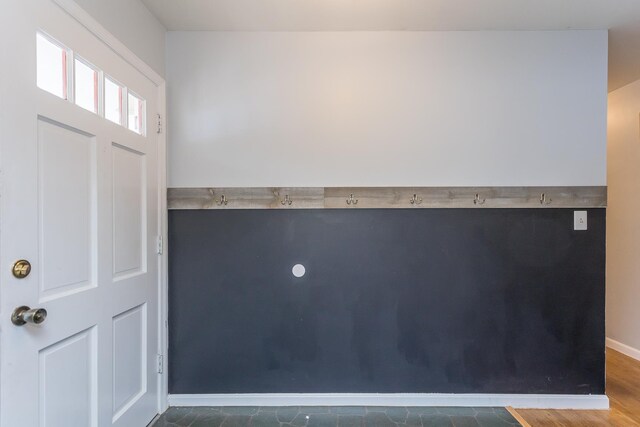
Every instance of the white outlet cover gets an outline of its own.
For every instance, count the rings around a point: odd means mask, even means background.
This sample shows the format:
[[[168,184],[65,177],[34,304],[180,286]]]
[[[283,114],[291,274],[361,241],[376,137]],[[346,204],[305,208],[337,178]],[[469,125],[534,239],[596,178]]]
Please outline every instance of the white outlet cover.
[[[304,276],[306,272],[305,266],[301,264],[297,264],[292,267],[292,273],[295,277],[299,278]]]
[[[574,230],[582,231],[588,229],[587,212],[588,211],[574,211]]]

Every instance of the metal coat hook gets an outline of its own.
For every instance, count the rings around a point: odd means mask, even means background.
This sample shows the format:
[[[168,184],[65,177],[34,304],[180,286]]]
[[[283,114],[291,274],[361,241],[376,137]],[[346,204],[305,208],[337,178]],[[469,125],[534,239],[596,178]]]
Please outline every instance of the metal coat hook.
[[[220,199],[217,199],[216,202],[219,206],[226,205],[228,204],[228,200],[225,195],[221,195]]]
[[[414,205],[421,204],[423,200],[422,198],[417,196],[417,194],[413,194],[412,198],[410,200],[410,204]]]
[[[289,195],[285,195],[284,199],[280,201],[283,206],[288,205],[292,205],[293,201],[290,197]]]
[[[475,196],[474,201],[474,205],[482,205],[485,203],[486,199],[484,198],[480,199],[480,197],[478,193],[476,193]]]
[[[552,203],[552,199],[551,198],[547,199],[547,197],[545,193],[541,193],[540,200],[540,204],[543,205],[549,205]]]
[[[354,195],[352,192],[349,197],[346,201],[347,205],[357,205],[358,201],[358,199],[355,199]]]

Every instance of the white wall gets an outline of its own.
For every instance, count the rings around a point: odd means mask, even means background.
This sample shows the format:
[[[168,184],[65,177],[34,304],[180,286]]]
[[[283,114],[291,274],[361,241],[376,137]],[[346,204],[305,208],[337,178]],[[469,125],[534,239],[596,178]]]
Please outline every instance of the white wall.
[[[640,166],[640,80],[609,94],[608,141],[608,184],[607,241],[607,337],[638,350],[636,357],[640,356],[640,225]]]
[[[167,39],[167,70],[169,109],[169,185],[175,187],[196,186],[445,186],[606,185],[607,31],[543,32],[309,32],[303,33],[169,32]]]
[[[166,29],[145,6],[140,0],[75,0],[81,7],[98,21],[110,32],[160,75],[165,77],[165,43]]]

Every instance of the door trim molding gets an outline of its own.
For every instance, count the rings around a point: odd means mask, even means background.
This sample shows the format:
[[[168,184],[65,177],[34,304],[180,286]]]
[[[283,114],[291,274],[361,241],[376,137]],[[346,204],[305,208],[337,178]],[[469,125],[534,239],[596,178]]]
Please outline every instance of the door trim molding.
[[[119,56],[154,83],[157,87],[164,83],[164,79],[145,62],[141,59],[94,18],[73,0],[51,0],[98,38],[102,42],[110,48]]]
[[[609,398],[605,395],[513,394],[446,394],[400,393],[394,394],[380,393],[339,393],[335,394],[169,394],[169,406],[329,406],[430,406],[449,407],[453,406],[462,407],[507,407],[537,409],[560,409],[605,410],[609,408]]]
[[[169,393],[168,382],[168,360],[169,356],[168,349],[169,344],[168,336],[168,219],[167,182],[167,131],[166,114],[167,110],[166,103],[166,84],[163,80],[158,87],[158,111],[161,116],[162,123],[158,135],[158,163],[157,167],[158,175],[158,234],[162,240],[162,248],[158,264],[159,272],[158,277],[159,281],[158,290],[159,294],[158,309],[158,334],[159,340],[157,352],[163,356],[163,367],[162,372],[158,374],[159,388],[158,403],[159,413],[163,413],[169,408],[168,397]]]

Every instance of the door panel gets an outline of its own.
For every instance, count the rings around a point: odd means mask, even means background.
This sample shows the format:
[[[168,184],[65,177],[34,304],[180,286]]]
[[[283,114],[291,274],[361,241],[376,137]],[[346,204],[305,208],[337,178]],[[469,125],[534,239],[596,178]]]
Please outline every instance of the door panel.
[[[78,55],[146,100],[146,129],[153,129],[157,108],[158,87],[96,37],[52,0],[31,0],[27,2],[10,2],[0,15],[0,27],[13,37],[0,39],[0,60],[4,76],[0,82],[0,230],[0,425],[63,427],[146,426],[158,411],[158,394],[160,379],[155,369],[158,350],[158,256],[155,252],[155,240],[158,233],[158,195],[157,134],[140,135],[74,104],[72,90],[66,100],[36,87],[36,35],[39,31],[68,48],[69,65]],[[47,309],[48,315],[43,324],[16,326],[10,322],[12,310],[22,305]],[[33,264],[30,276],[20,280],[11,275],[12,263],[25,258]],[[68,74],[68,85],[75,80]]]
[[[113,197],[114,259],[114,279],[130,276],[145,272],[146,268],[146,190],[146,159],[144,154],[114,143],[112,147],[113,161]]]
[[[40,425],[44,427],[71,426],[84,427],[97,425],[97,354],[95,334],[97,330],[94,327],[66,338],[40,351],[40,367],[39,371],[40,379]]]
[[[96,268],[94,261],[96,257],[96,207],[94,202],[96,191],[95,172],[96,168],[95,139],[63,125],[49,122],[39,119],[38,125],[39,220],[40,274],[40,303],[96,286]],[[65,251],[60,250],[60,242],[64,242]]]
[[[113,387],[114,419],[115,421],[144,394],[146,390],[147,365],[146,348],[147,344],[146,305],[142,304],[113,318],[113,361],[114,383]]]

